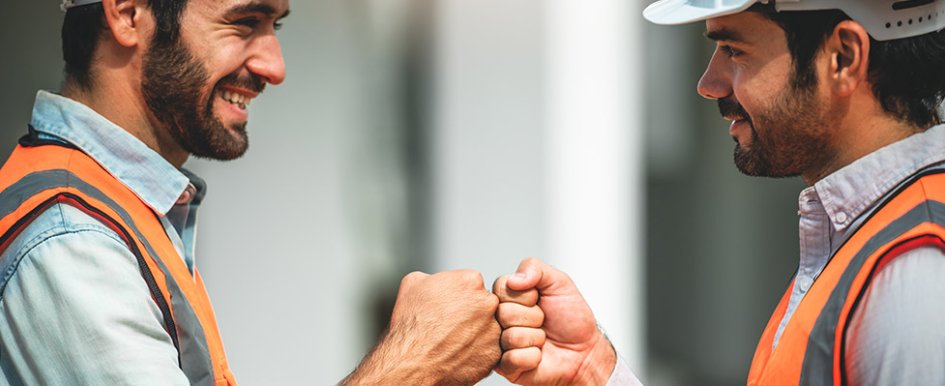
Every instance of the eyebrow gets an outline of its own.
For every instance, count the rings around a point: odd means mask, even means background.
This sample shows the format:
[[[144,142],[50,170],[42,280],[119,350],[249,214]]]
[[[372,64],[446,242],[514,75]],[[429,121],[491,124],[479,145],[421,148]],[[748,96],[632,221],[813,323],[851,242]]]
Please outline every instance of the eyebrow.
[[[277,10],[273,7],[271,5],[257,2],[248,3],[237,5],[229,9],[226,13],[232,15],[236,14],[259,13],[264,14],[270,17],[273,17],[280,20],[289,16],[290,12],[288,9],[282,14],[277,16]]]
[[[738,32],[725,28],[721,28],[719,29],[705,32],[704,36],[710,40],[718,42],[719,41],[730,41],[741,42],[746,40]]]

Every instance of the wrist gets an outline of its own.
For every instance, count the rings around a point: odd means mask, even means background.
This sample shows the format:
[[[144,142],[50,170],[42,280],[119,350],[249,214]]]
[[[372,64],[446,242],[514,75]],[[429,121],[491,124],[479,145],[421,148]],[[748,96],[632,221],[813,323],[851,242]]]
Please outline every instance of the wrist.
[[[579,368],[575,378],[575,385],[600,386],[606,384],[610,378],[616,365],[617,357],[614,347],[603,333],[599,333],[599,337],[587,356]]]

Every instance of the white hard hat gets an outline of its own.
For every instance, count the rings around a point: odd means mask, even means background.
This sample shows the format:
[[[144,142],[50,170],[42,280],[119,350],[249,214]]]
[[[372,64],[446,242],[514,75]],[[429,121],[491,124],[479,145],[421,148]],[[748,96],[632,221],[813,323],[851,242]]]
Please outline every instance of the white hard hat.
[[[747,9],[756,3],[766,4],[773,1],[776,11],[803,11],[837,9],[846,13],[849,17],[863,25],[874,39],[882,41],[911,37],[938,31],[945,28],[945,0],[660,0],[649,5],[642,13],[647,20],[657,24],[682,24],[737,13]]]
[[[74,7],[92,4],[101,2],[101,0],[63,0],[60,8],[64,11]]]

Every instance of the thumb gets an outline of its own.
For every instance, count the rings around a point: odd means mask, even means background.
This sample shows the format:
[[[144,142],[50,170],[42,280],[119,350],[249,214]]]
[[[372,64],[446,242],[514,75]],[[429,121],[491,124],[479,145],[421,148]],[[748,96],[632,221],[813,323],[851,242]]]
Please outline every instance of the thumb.
[[[507,285],[510,289],[517,291],[524,291],[534,289],[542,278],[542,266],[544,263],[535,258],[527,258],[520,263],[516,271],[513,275],[508,276]]]
[[[507,284],[510,289],[517,291],[524,291],[532,289],[536,289],[543,295],[552,295],[547,291],[557,288],[572,288],[571,280],[567,275],[536,258],[527,258],[521,262],[515,274],[509,276]]]

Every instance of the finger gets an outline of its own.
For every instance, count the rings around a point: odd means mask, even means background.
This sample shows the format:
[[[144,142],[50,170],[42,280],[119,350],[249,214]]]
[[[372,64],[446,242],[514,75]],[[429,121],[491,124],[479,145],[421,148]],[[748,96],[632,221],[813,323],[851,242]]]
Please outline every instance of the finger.
[[[497,367],[496,372],[513,382],[519,378],[522,373],[536,369],[539,365],[541,361],[541,357],[542,353],[540,349],[536,347],[530,347],[521,349],[507,351],[503,354]]]
[[[511,327],[528,327],[537,328],[541,327],[544,321],[544,314],[538,306],[527,307],[516,303],[500,303],[495,317],[504,330]]]
[[[510,302],[520,304],[526,306],[533,306],[537,304],[538,300],[538,291],[534,289],[519,291],[513,290],[508,287],[507,282],[510,275],[505,275],[495,280],[493,287],[493,292],[501,302]]]
[[[517,327],[511,327],[502,331],[500,340],[501,348],[505,351],[530,347],[536,347],[540,348],[544,345],[546,337],[544,330],[539,328]]]

